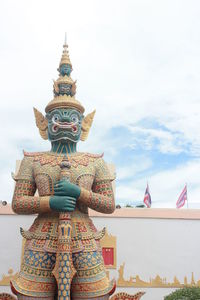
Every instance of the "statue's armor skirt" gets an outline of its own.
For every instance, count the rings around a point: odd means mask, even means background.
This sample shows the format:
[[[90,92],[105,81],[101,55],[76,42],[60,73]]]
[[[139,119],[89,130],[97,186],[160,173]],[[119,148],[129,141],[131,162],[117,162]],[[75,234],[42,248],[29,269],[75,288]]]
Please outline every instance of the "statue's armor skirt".
[[[30,250],[26,250],[24,254],[24,258],[21,270],[18,278],[12,282],[13,290],[17,293],[33,297],[47,297],[52,298],[56,292],[56,281],[52,273],[55,264],[56,254],[52,253],[39,252]],[[83,298],[87,299],[105,295],[110,293],[113,289],[114,284],[107,279],[101,253],[99,252],[82,252],[73,254],[73,263],[77,273],[72,280],[71,291],[74,298]]]
[[[24,249],[23,259],[20,272],[18,278],[12,282],[12,288],[14,292],[33,297],[49,297],[50,299],[56,294],[57,288],[56,280],[52,273],[55,266],[56,259],[57,241],[55,238],[57,232],[58,220],[56,216],[45,218],[45,216],[38,216],[29,231],[23,232],[23,236],[26,238],[26,243]],[[116,283],[110,282],[107,277],[102,256],[100,244],[99,240],[102,236],[102,232],[97,232],[90,218],[86,215],[79,212],[74,212],[72,220],[72,229],[73,233],[72,238],[72,257],[73,263],[76,273],[72,280],[71,287],[72,298],[90,299],[91,298],[103,296],[112,292]],[[45,240],[45,234],[49,235]]]

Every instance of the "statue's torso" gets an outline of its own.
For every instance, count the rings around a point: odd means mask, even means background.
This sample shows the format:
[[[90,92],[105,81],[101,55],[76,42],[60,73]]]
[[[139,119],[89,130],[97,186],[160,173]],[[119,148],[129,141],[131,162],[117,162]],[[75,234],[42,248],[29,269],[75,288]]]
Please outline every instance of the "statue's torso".
[[[60,179],[60,164],[63,159],[63,155],[58,155],[47,152],[45,153],[24,153],[28,160],[32,165],[32,178],[35,182],[40,197],[45,196],[53,195],[53,189],[54,183]],[[97,232],[97,231],[92,221],[88,215],[88,207],[78,201],[77,203],[75,211],[71,213],[72,221],[72,248],[73,252],[78,252],[83,250],[94,251],[99,250],[99,240],[102,236],[104,232]],[[47,251],[52,252],[56,252],[57,247],[58,225],[59,213],[55,212],[47,213],[39,214],[35,220],[29,231],[24,232],[24,236],[28,238],[27,247],[33,250],[45,249]],[[96,168],[95,163],[102,156],[85,153],[78,153],[68,156],[68,158],[71,164],[70,175],[70,181],[88,190],[91,190],[95,179]]]

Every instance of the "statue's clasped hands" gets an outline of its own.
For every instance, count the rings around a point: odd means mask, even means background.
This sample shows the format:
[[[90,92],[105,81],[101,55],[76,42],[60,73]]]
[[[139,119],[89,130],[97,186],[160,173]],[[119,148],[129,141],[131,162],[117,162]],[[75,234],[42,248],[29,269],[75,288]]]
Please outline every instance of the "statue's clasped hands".
[[[57,211],[62,212],[70,212],[74,211],[76,204],[76,202],[80,195],[81,190],[80,187],[74,184],[69,181],[63,179],[59,181],[54,184],[54,195],[50,197],[50,208]]]

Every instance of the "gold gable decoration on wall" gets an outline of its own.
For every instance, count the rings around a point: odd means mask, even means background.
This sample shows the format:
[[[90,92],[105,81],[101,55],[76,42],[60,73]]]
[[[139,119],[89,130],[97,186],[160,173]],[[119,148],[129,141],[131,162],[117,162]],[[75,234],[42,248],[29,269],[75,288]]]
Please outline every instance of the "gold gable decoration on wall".
[[[200,287],[200,281],[199,279],[196,283],[195,281],[193,271],[192,273],[190,283],[185,275],[184,279],[184,283],[181,283],[175,275],[173,281],[174,282],[168,282],[166,278],[167,277],[162,278],[158,275],[155,276],[155,278],[150,278],[150,280],[149,281],[145,281],[140,278],[139,275],[133,276],[135,277],[131,276],[128,280],[124,278],[124,273],[125,263],[123,263],[119,268],[118,270],[119,276],[117,280],[117,287],[125,287],[142,288],[140,287],[147,288],[173,288],[194,287]]]
[[[3,274],[2,277],[2,279],[0,281],[0,286],[8,286],[10,285],[10,281],[16,279],[19,273],[18,272],[14,274],[14,272],[12,268],[10,268],[7,273],[9,274],[7,275]]]
[[[117,255],[116,257],[117,249],[117,240],[116,236],[114,236],[110,234],[108,234],[107,229],[106,229],[104,237],[101,239],[102,255],[103,253],[104,263],[105,267],[109,269],[116,269],[117,267]],[[112,257],[111,256],[112,263],[109,263],[109,261],[108,261],[108,265],[105,260],[105,255],[111,255]]]

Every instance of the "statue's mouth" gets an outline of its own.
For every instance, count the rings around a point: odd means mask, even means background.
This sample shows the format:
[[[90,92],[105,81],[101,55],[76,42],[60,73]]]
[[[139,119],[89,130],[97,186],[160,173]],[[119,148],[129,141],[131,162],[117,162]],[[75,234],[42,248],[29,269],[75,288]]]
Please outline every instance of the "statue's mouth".
[[[53,125],[52,128],[54,132],[58,131],[59,128],[66,129],[71,129],[73,133],[76,133],[78,130],[78,122],[65,122],[57,121],[57,123],[54,119],[53,121]]]

